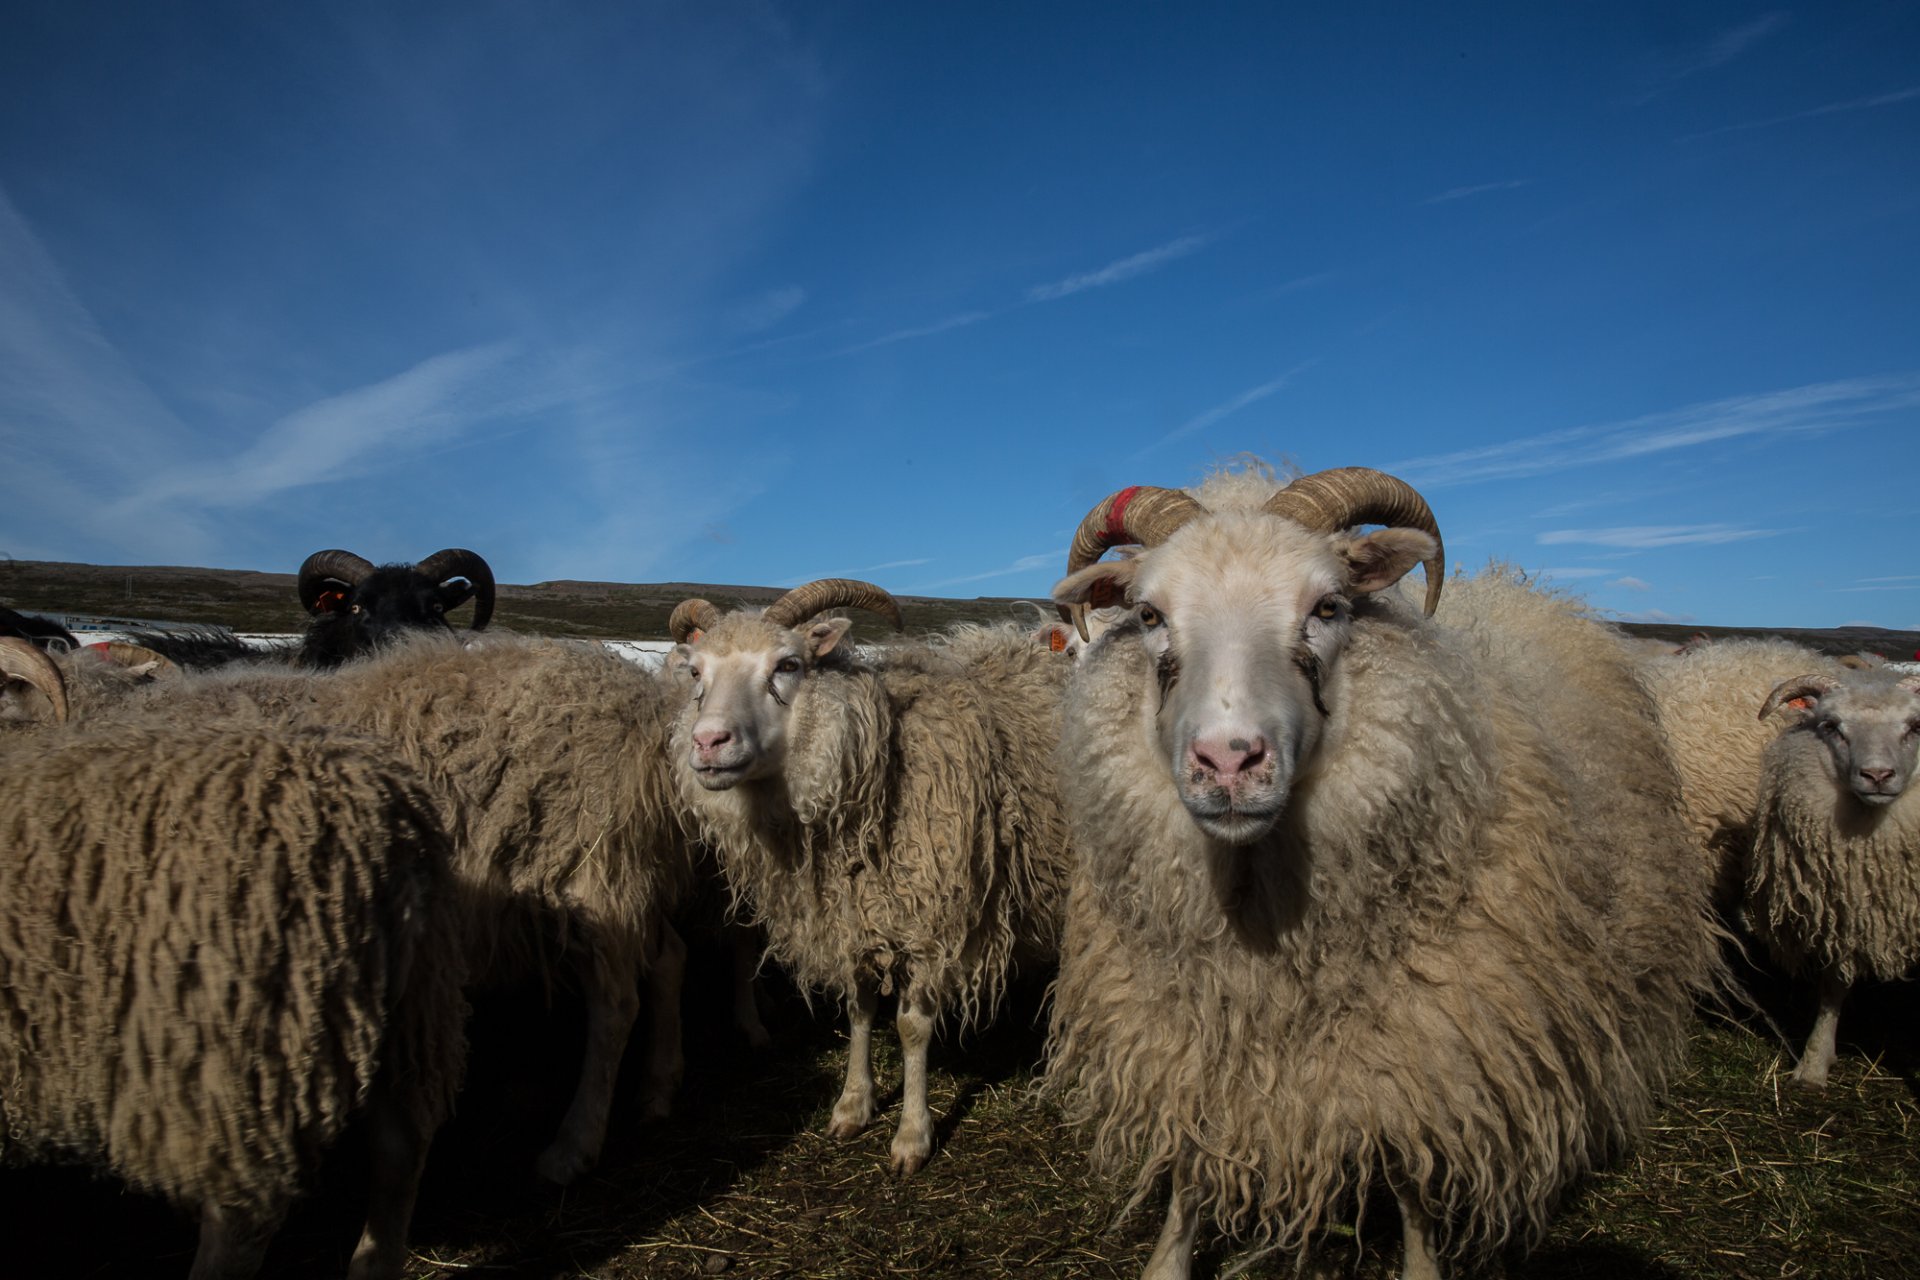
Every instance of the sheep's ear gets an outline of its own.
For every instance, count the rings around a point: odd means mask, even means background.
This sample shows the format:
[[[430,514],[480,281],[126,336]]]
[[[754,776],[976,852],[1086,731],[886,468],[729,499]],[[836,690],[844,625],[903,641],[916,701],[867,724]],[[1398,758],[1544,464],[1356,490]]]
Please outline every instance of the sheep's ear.
[[[852,621],[846,617],[832,617],[813,624],[806,632],[806,644],[815,659],[823,658],[833,651],[850,629]]]
[[[1423,531],[1409,528],[1387,528],[1339,543],[1337,548],[1346,563],[1349,589],[1357,593],[1372,593],[1393,585],[1416,565],[1434,555],[1439,546],[1432,536]]]
[[[679,643],[669,650],[664,660],[664,668],[669,675],[678,676],[688,673],[691,664],[692,648],[689,643]]]
[[[1063,653],[1068,651],[1072,638],[1072,632],[1064,623],[1052,622],[1036,628],[1033,634],[1039,645],[1055,653]]]
[[[1761,706],[1758,718],[1764,721],[1776,711],[1785,708],[1800,714],[1802,719],[1816,708],[1821,697],[1839,683],[1832,676],[1814,674],[1790,678],[1781,682],[1771,691]]]
[[[1124,605],[1139,571],[1139,560],[1129,558],[1097,562],[1063,578],[1052,589],[1051,598],[1061,606],[1084,606],[1090,610]]]

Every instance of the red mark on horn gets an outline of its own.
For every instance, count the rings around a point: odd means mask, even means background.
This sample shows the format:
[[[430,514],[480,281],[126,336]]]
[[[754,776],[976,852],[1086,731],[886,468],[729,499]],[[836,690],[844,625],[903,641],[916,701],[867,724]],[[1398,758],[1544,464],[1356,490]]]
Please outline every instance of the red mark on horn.
[[[1140,491],[1142,486],[1135,485],[1127,487],[1116,494],[1108,516],[1104,537],[1105,542],[1109,545],[1118,545],[1131,541],[1125,526],[1124,514],[1127,507]]]

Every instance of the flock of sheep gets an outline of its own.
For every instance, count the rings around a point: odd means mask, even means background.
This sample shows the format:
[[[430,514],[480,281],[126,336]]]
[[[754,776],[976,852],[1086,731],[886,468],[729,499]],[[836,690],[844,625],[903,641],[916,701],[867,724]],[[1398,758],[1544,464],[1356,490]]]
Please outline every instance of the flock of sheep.
[[[314,619],[300,660],[197,666],[182,652],[51,653],[0,617],[0,1162],[76,1159],[191,1208],[201,1223],[193,1280],[255,1275],[281,1218],[351,1114],[368,1114],[370,1208],[350,1276],[397,1278],[425,1153],[462,1077],[467,990],[502,975],[574,973],[589,1009],[578,1090],[537,1171],[564,1185],[599,1157],[625,1044],[648,1007],[644,1109],[664,1115],[681,1073],[678,994],[686,929],[717,882],[756,949],[849,1011],[849,1063],[829,1132],[854,1135],[876,1118],[871,1039],[883,996],[894,996],[905,1078],[890,1164],[910,1175],[933,1155],[926,1050],[935,1034],[992,1019],[1015,970],[1054,972],[1044,1089],[1090,1132],[1095,1162],[1167,1208],[1146,1280],[1186,1278],[1200,1230],[1300,1254],[1383,1192],[1399,1204],[1408,1280],[1538,1240],[1568,1184],[1617,1157],[1645,1126],[1683,1055],[1696,1004],[1729,995],[1729,922],[1819,985],[1820,1012],[1795,1078],[1825,1083],[1842,998],[1858,978],[1900,978],[1920,963],[1920,802],[1908,794],[1920,737],[1920,676],[1844,665],[1779,641],[1652,652],[1509,570],[1448,578],[1438,526],[1422,497],[1394,477],[1355,467],[1279,482],[1257,465],[1219,472],[1191,491],[1129,487],[1087,513],[1053,597],[1074,625],[961,627],[932,639],[854,646],[845,608],[902,620],[885,590],[845,579],[814,581],[759,611],[685,601],[670,622],[677,645],[657,672],[583,644],[451,632],[444,615],[473,596],[477,632],[493,609],[492,573],[466,550],[384,569],[336,550],[303,565],[300,596]],[[748,1038],[764,1042],[749,992],[735,1001]],[[1400,583],[1424,565],[1423,601]]]

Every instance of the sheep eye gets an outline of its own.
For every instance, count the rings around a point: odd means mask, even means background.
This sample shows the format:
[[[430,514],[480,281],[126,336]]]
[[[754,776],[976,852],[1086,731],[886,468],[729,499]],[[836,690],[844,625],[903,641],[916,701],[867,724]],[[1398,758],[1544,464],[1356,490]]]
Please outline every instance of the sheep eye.
[[[1138,617],[1143,626],[1150,628],[1158,627],[1163,621],[1163,615],[1154,607],[1150,605],[1141,605],[1138,611]]]
[[[350,606],[350,613],[357,615],[362,612],[362,607],[356,603]]]
[[[1321,599],[1316,605],[1313,611],[1313,616],[1318,619],[1325,620],[1332,620],[1338,618],[1340,611],[1338,600],[1332,596],[1328,596]]]
[[[799,671],[801,667],[801,662],[797,657],[789,656],[780,660],[776,665],[775,670],[776,674],[793,674]]]

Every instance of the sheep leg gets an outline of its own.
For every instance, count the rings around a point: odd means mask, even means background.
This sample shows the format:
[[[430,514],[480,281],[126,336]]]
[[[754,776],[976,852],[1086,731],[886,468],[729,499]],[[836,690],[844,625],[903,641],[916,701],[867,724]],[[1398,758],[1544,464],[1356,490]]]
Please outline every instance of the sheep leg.
[[[593,940],[585,968],[588,1029],[586,1049],[577,1090],[556,1138],[535,1160],[538,1175],[559,1185],[568,1185],[597,1160],[602,1146],[620,1062],[639,1009],[638,979],[642,958],[641,949],[631,938],[615,939],[602,934]]]
[[[684,941],[664,918],[656,921],[653,951],[649,958],[646,977],[651,1015],[648,1068],[642,1115],[648,1120],[660,1120],[670,1116],[675,1095],[685,1071],[681,1017],[682,993],[687,953]]]
[[[375,1086],[368,1111],[371,1154],[369,1211],[364,1230],[352,1256],[347,1280],[400,1280],[408,1255],[406,1239],[434,1126],[421,1124],[409,1111],[384,1074]]]
[[[875,1089],[871,1059],[872,1032],[879,999],[877,985],[865,977],[857,981],[856,988],[848,1000],[850,1027],[847,1070],[843,1090],[834,1108],[828,1128],[829,1136],[842,1140],[857,1135],[871,1122],[874,1109]]]
[[[1432,1221],[1416,1199],[1404,1192],[1395,1192],[1402,1217],[1403,1229],[1403,1266],[1401,1280],[1440,1280],[1441,1274],[1434,1246]]]
[[[1176,1174],[1170,1196],[1166,1218],[1154,1250],[1140,1280],[1189,1280],[1200,1217],[1196,1207]]]
[[[274,1234],[285,1216],[289,1206],[285,1203],[255,1211],[208,1202],[201,1207],[198,1244],[188,1280],[249,1280],[258,1273]]]
[[[922,987],[909,983],[900,998],[896,1026],[903,1057],[903,1094],[900,1120],[891,1147],[891,1169],[896,1175],[905,1176],[915,1173],[926,1164],[931,1152],[933,1123],[927,1097],[927,1060],[934,1022],[931,1000]]]
[[[744,1037],[750,1049],[757,1051],[771,1046],[771,1036],[760,1018],[758,999],[758,977],[761,963],[762,945],[757,927],[730,921],[724,928],[732,963],[733,993],[733,1025]]]
[[[1831,1067],[1836,1059],[1836,1033],[1841,1008],[1850,986],[1830,972],[1821,976],[1818,1010],[1802,1056],[1791,1077],[1797,1084],[1811,1088],[1821,1088],[1826,1085]]]

